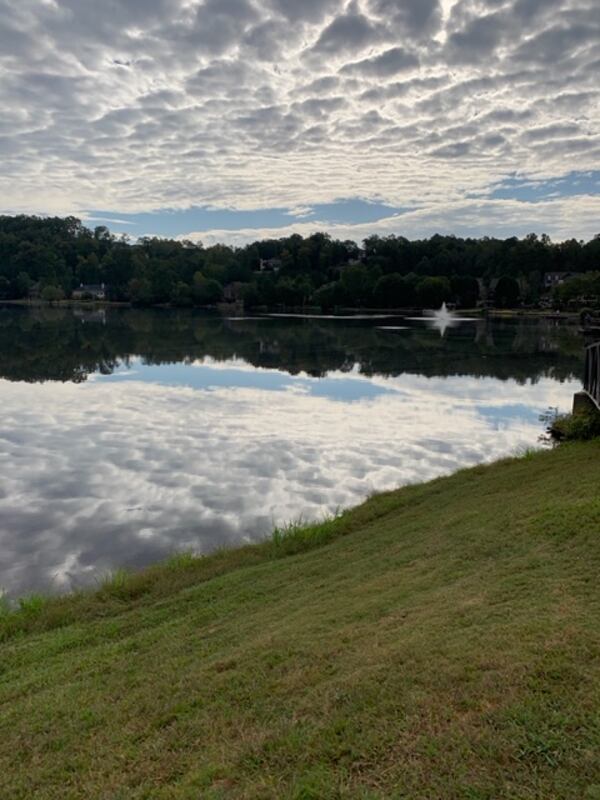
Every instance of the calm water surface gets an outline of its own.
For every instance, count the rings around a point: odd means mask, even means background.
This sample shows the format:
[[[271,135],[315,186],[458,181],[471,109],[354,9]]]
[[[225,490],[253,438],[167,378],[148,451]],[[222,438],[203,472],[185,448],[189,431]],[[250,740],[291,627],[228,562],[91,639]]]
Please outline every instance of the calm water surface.
[[[13,596],[37,590],[68,590],[91,582],[115,567],[142,567],[183,548],[200,552],[262,538],[276,524],[301,517],[309,519],[358,503],[370,493],[426,479],[535,445],[544,428],[538,417],[550,407],[568,410],[583,369],[583,343],[575,328],[550,323],[525,321],[464,323],[443,331],[425,322],[388,319],[217,318],[191,312],[116,310],[97,312],[0,308],[0,587]]]

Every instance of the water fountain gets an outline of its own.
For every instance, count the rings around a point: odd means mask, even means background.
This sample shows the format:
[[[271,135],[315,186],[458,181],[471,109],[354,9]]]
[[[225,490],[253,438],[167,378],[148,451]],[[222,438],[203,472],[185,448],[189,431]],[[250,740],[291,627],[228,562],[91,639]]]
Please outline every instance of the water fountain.
[[[439,310],[428,310],[424,312],[422,316],[407,318],[412,321],[425,321],[433,328],[438,329],[443,337],[447,329],[451,328],[459,324],[467,322],[477,322],[479,318],[457,316],[454,312],[448,309],[446,302],[444,302]]]

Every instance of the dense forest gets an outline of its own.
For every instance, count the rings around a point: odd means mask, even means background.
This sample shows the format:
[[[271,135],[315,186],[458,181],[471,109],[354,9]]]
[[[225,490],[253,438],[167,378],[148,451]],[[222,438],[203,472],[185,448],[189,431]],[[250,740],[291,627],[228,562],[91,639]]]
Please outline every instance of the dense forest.
[[[68,296],[80,286],[105,285],[107,299],[142,305],[209,306],[225,301],[243,303],[247,308],[312,306],[327,309],[344,306],[377,308],[438,307],[444,301],[470,308],[491,296],[496,307],[537,304],[544,291],[543,275],[549,272],[582,272],[576,291],[585,295],[600,294],[600,234],[587,243],[574,240],[554,243],[546,236],[531,234],[523,239],[468,239],[437,235],[425,240],[411,241],[401,236],[370,236],[360,248],[355,242],[334,240],[325,233],[259,241],[238,249],[220,244],[205,248],[199,243],[146,237],[130,243],[125,237],[116,237],[103,225],[90,230],[75,218],[45,218],[30,216],[0,216],[0,299],[19,299],[33,296],[54,302]],[[568,302],[572,293],[561,287],[554,300]]]

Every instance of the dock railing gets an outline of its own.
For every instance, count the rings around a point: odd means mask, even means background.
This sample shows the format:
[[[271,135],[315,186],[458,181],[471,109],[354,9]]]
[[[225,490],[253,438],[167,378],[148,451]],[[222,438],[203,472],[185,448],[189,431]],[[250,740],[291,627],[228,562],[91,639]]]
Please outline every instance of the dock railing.
[[[586,353],[585,376],[584,387],[585,391],[600,410],[600,341],[586,347]]]

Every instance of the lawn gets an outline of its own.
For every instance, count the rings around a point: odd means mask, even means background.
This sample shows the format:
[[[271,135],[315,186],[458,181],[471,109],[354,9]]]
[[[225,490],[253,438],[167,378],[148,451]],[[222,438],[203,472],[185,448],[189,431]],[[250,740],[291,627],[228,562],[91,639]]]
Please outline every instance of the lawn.
[[[229,798],[464,800],[600,800],[600,442],[593,441],[459,472],[453,476],[379,496],[330,523],[280,532],[271,542],[198,560],[184,556],[135,576],[117,575],[97,592],[55,600],[29,598],[20,612],[0,616],[0,800],[213,800]]]

